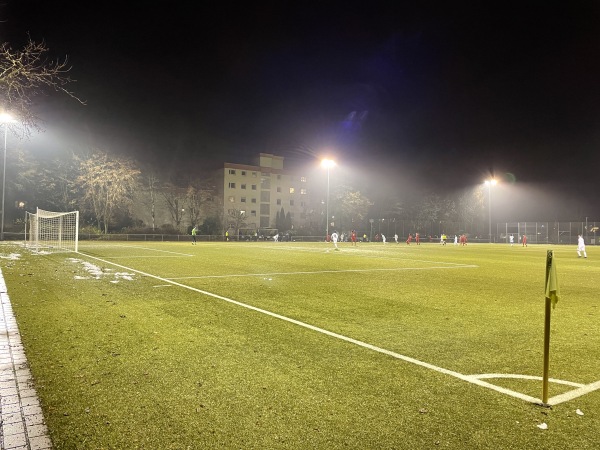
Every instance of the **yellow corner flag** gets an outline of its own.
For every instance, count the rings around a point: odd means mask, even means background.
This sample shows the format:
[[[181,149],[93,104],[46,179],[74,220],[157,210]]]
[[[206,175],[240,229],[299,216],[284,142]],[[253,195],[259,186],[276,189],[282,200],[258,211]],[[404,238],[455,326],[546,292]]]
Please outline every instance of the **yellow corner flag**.
[[[545,297],[551,300],[553,309],[556,305],[559,299],[559,290],[557,277],[556,272],[556,266],[553,259],[553,250],[547,250],[546,272]]]

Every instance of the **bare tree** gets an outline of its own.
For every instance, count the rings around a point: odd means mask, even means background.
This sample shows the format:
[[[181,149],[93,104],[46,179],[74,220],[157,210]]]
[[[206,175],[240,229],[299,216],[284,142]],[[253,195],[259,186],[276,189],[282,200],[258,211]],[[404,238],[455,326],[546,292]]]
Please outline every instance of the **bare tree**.
[[[15,50],[6,42],[0,45],[0,103],[11,112],[22,126],[23,133],[29,135],[32,129],[39,130],[41,121],[34,112],[32,107],[37,97],[44,95],[49,91],[56,91],[68,95],[82,104],[85,104],[71,91],[65,86],[74,81],[68,75],[70,68],[67,57],[61,60],[52,60],[48,55],[49,50],[44,42],[35,42],[30,39],[23,49]]]
[[[144,184],[143,189],[147,192],[148,196],[144,196],[144,200],[140,203],[150,208],[151,224],[152,230],[154,231],[156,227],[156,203],[158,190],[160,186],[160,180],[153,172],[149,172],[143,176]]]
[[[185,210],[184,206],[185,202],[185,190],[182,189],[170,183],[164,185],[161,193],[165,200],[167,208],[176,227],[179,231],[180,229],[183,218]]]
[[[366,217],[370,208],[373,204],[364,194],[350,186],[342,185],[337,188],[333,194],[334,201],[331,208],[332,214],[336,217],[335,226],[338,230],[355,228],[355,224],[361,223]]]
[[[97,151],[89,158],[80,160],[80,175],[77,180],[82,190],[85,202],[90,206],[98,224],[98,228],[104,228],[104,232],[108,233],[109,223],[117,209],[129,209],[133,201],[133,195],[139,184],[139,171],[131,160],[111,157],[105,152]]]
[[[228,227],[234,229],[234,235],[237,236],[239,235],[239,230],[247,225],[245,221],[246,219],[246,215],[245,211],[243,211],[236,209],[230,209],[228,212],[227,223]]]
[[[185,202],[191,225],[197,225],[200,219],[202,208],[207,201],[212,198],[213,194],[212,190],[205,186],[201,186],[190,184],[187,189]]]
[[[465,224],[471,225],[476,219],[482,215],[483,207],[483,193],[481,189],[468,191],[461,194],[458,200],[457,213],[458,219]]]

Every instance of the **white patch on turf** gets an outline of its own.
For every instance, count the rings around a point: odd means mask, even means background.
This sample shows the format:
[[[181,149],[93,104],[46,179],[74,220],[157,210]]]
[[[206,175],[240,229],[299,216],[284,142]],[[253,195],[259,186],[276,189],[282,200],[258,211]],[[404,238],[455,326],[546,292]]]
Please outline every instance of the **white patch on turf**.
[[[358,340],[294,319],[213,293],[196,288],[174,281],[98,258],[90,255],[84,256],[131,271],[147,277],[162,281],[195,292],[233,304],[311,330],[385,355],[448,375],[479,386],[535,404],[543,404],[540,399],[483,381],[486,375],[467,375],[447,369],[404,355]],[[555,405],[600,389],[600,380],[566,393],[553,397],[548,401],[548,405]],[[561,381],[562,384],[580,385],[581,384]]]
[[[81,264],[83,268],[90,276],[86,277],[78,275],[74,276],[74,279],[79,280],[91,279],[95,279],[99,280],[105,277],[112,277],[111,283],[117,283],[121,280],[133,281],[133,274],[126,272],[114,272],[113,269],[108,269],[102,270],[102,268],[91,263],[80,259],[74,258],[67,258],[67,261],[77,264]]]
[[[19,259],[21,255],[20,254],[12,253],[8,255],[0,255],[0,258],[3,259],[13,260],[17,260]]]

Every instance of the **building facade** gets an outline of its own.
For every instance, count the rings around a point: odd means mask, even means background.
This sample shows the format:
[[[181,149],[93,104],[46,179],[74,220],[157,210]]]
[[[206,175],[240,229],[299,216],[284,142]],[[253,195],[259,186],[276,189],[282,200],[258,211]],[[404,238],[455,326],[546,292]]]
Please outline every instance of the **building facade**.
[[[283,210],[286,215],[290,215],[293,228],[308,226],[311,220],[309,194],[309,185],[307,177],[300,173],[284,169],[284,157],[264,153],[260,153],[255,165],[248,165],[232,163],[224,163],[223,169],[219,171],[217,184],[219,188],[223,203],[223,226],[230,233],[253,234],[262,230],[276,229],[277,214]],[[284,233],[290,230],[277,230]]]

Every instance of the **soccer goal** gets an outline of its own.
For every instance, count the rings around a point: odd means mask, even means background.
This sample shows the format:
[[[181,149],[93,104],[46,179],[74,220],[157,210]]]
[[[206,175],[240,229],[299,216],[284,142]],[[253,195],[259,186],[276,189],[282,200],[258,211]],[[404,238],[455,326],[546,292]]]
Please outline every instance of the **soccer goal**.
[[[25,240],[26,246],[33,248],[37,251],[43,250],[51,252],[78,251],[78,233],[79,211],[65,212],[54,212],[42,210],[38,208],[36,213],[31,213],[27,212],[25,223]]]

